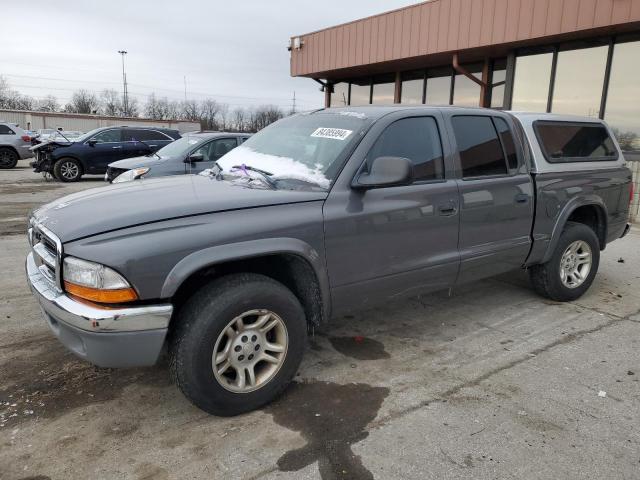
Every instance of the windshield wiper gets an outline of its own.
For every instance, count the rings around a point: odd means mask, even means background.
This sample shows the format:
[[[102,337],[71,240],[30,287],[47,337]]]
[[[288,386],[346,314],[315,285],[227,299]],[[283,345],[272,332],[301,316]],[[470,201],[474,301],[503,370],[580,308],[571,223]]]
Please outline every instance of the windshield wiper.
[[[274,174],[267,171],[257,168],[249,166],[244,164],[238,165],[233,166],[231,172],[240,170],[244,172],[251,171],[261,174],[263,178],[268,185],[274,189],[277,189],[276,181],[270,177]]]

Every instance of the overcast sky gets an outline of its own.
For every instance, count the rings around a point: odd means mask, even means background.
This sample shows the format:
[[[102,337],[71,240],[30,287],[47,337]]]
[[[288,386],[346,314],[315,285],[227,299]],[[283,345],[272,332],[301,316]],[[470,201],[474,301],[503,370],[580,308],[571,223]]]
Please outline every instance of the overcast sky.
[[[37,97],[53,94],[64,104],[75,89],[82,88],[98,92],[106,88],[122,89],[121,59],[118,50],[127,50],[126,67],[130,94],[143,103],[151,92],[177,100],[184,99],[184,75],[186,79],[188,97],[195,99],[213,98],[234,107],[272,103],[288,110],[295,90],[299,109],[321,107],[323,98],[314,80],[289,77],[289,54],[285,47],[290,36],[304,33],[418,2],[409,0],[325,0],[321,1],[257,0],[222,1],[192,0],[170,1],[137,0],[111,0],[104,2],[76,0],[31,0],[26,8],[24,2],[3,2],[0,35],[0,72],[17,91]]]

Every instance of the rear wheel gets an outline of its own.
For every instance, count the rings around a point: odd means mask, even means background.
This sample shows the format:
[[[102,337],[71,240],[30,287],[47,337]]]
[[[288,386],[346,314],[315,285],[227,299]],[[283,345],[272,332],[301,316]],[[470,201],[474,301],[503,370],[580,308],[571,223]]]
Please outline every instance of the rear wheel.
[[[530,277],[534,289],[541,295],[556,301],[569,301],[577,299],[585,293],[592,283],[598,270],[600,251],[598,238],[593,230],[584,224],[569,222],[562,233],[553,255],[547,263],[534,266],[529,269]]]
[[[178,386],[190,401],[206,412],[223,416],[237,415],[257,408],[271,401],[284,390],[297,371],[303,355],[306,336],[306,322],[304,312],[297,298],[283,285],[268,277],[254,274],[235,274],[213,281],[194,294],[179,311],[170,346],[172,374]]]
[[[9,169],[13,168],[17,165],[19,158],[17,153],[11,148],[1,147],[0,150],[0,169]]]
[[[63,182],[74,182],[79,181],[83,173],[82,166],[76,159],[70,158],[63,158],[54,164],[54,176],[59,180]]]

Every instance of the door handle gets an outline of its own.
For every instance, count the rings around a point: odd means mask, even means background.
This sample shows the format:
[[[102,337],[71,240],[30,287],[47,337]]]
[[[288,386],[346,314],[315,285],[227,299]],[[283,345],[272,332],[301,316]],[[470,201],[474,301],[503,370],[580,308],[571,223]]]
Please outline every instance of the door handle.
[[[113,146],[112,149],[122,149],[122,146]]]
[[[157,147],[157,145],[149,145],[149,147]]]
[[[453,204],[445,204],[447,205],[442,205],[438,207],[439,214],[442,216],[452,216],[456,214],[457,213],[457,209],[455,205]]]
[[[522,193],[516,195],[515,198],[516,203],[525,204],[523,203],[528,203],[529,199],[529,195],[527,194]]]

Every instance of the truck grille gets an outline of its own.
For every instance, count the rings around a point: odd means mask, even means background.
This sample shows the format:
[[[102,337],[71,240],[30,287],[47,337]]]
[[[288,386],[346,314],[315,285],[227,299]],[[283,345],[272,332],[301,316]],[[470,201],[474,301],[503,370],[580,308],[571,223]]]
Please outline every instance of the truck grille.
[[[28,232],[28,236],[34,257],[34,260],[40,271],[56,288],[60,289],[60,272],[61,242],[54,234],[45,228],[36,224],[32,224]]]

